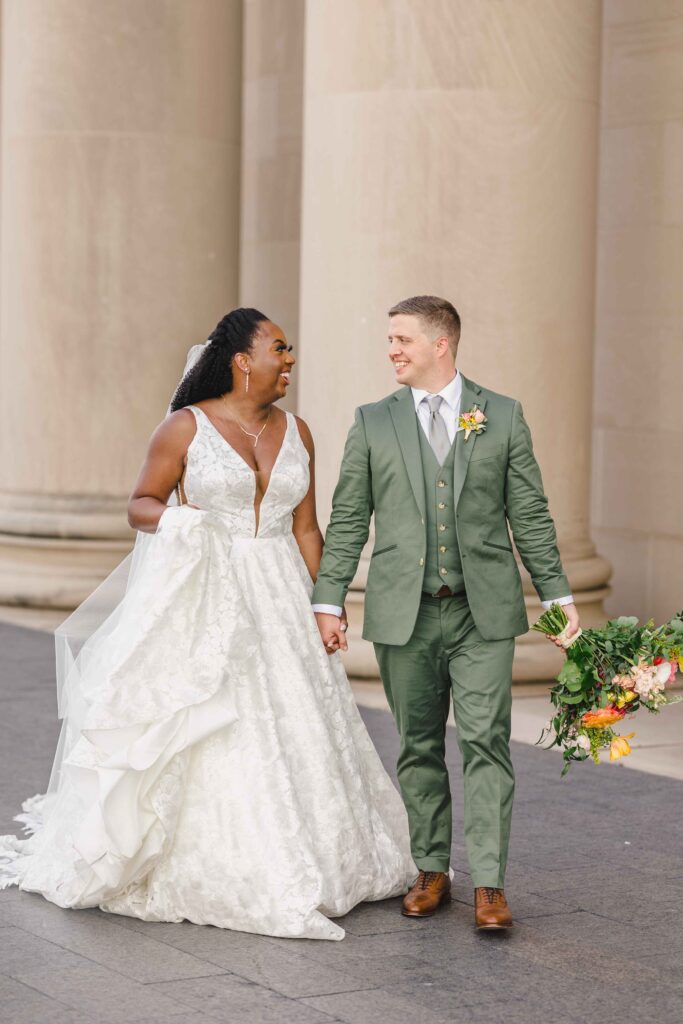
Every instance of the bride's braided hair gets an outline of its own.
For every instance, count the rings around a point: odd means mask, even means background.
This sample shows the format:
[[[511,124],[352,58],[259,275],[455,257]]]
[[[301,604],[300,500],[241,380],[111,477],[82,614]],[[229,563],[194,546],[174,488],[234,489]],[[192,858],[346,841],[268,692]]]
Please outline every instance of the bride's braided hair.
[[[183,378],[177,387],[171,403],[171,412],[203,400],[217,397],[233,389],[232,361],[235,354],[249,352],[260,323],[268,321],[268,317],[254,308],[238,308],[225,315],[219,322],[209,337],[209,341],[199,359]]]

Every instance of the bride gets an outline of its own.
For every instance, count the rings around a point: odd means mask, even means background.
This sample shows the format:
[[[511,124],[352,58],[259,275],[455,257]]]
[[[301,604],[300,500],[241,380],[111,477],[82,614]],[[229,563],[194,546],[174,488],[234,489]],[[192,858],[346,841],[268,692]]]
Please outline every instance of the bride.
[[[62,676],[60,711],[64,724],[47,795],[26,801],[21,819],[34,834],[27,839],[0,837],[0,879],[68,908],[93,907],[150,921],[188,921],[276,936],[341,939],[345,932],[331,920],[364,901],[403,894],[417,873],[410,855],[405,811],[358,714],[338,653],[325,651],[309,603],[321,556],[322,538],[316,521],[313,442],[304,422],[274,405],[285,395],[295,360],[282,331],[257,310],[240,308],[224,316],[180,382],[168,416],[156,430],[129,505],[129,522],[140,532],[121,601],[79,648],[58,636],[58,676]],[[177,490],[180,503],[167,504]]]

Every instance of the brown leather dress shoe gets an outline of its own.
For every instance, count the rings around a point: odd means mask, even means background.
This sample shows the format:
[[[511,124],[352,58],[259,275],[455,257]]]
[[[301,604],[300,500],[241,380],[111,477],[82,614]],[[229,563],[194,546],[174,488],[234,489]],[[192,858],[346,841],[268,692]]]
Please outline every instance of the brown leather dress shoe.
[[[402,912],[404,916],[419,917],[427,917],[433,915],[440,905],[451,901],[451,884],[449,874],[442,872],[430,872],[420,871],[417,881],[409,892],[404,898]]]
[[[511,928],[513,924],[512,915],[503,889],[490,887],[477,887],[474,891],[475,924],[478,930],[494,930]]]

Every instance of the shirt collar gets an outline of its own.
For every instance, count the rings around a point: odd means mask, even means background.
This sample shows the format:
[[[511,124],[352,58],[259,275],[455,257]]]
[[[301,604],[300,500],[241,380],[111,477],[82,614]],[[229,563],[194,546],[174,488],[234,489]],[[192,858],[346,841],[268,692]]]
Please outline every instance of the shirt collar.
[[[462,378],[457,369],[454,377],[438,394],[454,413],[457,409],[461,398],[462,386]],[[411,390],[416,410],[418,409],[421,402],[432,394],[428,391],[411,387]]]

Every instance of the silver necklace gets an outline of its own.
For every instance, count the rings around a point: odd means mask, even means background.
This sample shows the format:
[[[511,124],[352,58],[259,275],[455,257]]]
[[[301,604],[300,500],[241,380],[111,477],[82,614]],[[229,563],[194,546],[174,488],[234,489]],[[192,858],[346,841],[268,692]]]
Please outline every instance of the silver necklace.
[[[231,417],[233,420],[244,434],[254,439],[254,447],[255,449],[261,436],[265,430],[269,422],[272,410],[272,406],[270,408],[264,424],[260,431],[256,434],[251,432],[244,428],[239,420],[235,416]]]

